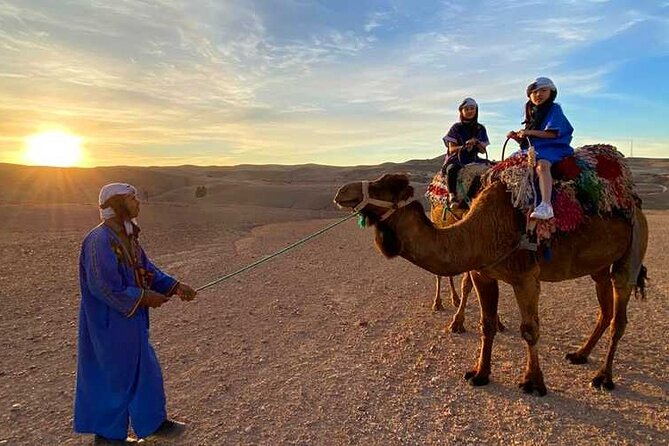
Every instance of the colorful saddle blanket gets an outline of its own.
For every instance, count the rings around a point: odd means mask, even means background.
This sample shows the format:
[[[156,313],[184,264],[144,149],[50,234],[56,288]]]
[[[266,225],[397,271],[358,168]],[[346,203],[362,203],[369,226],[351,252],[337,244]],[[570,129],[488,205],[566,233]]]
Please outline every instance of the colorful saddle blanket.
[[[458,173],[457,190],[454,191],[457,201],[463,200],[472,197],[467,197],[467,193],[470,189],[474,181],[486,172],[490,168],[490,164],[476,163],[472,163],[464,166]],[[447,177],[438,171],[433,178],[431,183],[428,187],[425,195],[433,206],[448,204],[449,191],[447,184]]]
[[[549,239],[554,232],[571,232],[581,225],[588,214],[603,214],[620,213],[628,218],[632,217],[637,201],[631,172],[625,162],[624,157],[614,146],[602,145],[587,145],[576,149],[574,155],[554,164],[551,169],[554,177],[552,200],[555,217],[549,220],[537,220],[536,232],[538,241]],[[527,153],[518,152],[491,168],[482,179],[485,187],[495,181],[502,181],[511,193],[512,203],[527,215],[540,200],[540,194],[536,179],[527,162]]]

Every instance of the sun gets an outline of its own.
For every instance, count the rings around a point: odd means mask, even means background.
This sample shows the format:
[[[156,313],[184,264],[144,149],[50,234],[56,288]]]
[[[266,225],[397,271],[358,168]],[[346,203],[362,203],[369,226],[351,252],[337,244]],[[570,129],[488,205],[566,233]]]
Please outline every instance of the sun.
[[[81,146],[83,138],[73,134],[63,131],[47,131],[35,134],[26,138],[26,148],[24,154],[24,160],[27,164],[34,165],[48,166],[69,167],[81,165],[83,158],[83,152]]]

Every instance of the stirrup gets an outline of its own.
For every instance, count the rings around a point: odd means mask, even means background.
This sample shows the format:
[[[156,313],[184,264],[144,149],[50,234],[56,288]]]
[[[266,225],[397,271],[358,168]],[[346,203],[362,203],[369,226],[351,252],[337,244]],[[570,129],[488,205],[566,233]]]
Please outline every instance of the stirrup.
[[[535,252],[537,251],[537,243],[532,242],[531,243],[527,234],[523,234],[521,237],[519,244],[519,249],[527,250]]]

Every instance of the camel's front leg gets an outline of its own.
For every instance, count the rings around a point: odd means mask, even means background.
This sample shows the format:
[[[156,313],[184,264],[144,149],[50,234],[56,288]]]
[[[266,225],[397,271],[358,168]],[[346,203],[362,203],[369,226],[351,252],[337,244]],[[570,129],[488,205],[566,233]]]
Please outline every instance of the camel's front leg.
[[[539,362],[537,345],[539,338],[538,302],[540,290],[540,283],[537,276],[533,274],[523,277],[522,281],[513,285],[515,295],[521,315],[521,322],[520,331],[527,344],[527,349],[528,357],[524,379],[519,385],[526,393],[532,393],[535,389],[540,396],[544,396],[547,392]]]
[[[461,282],[461,299],[456,313],[446,330],[455,333],[464,333],[466,330],[464,325],[465,315],[465,311],[468,297],[473,287],[471,276],[469,272],[463,274]],[[506,328],[497,315],[497,331],[501,332],[506,330]]]
[[[436,274],[436,280],[435,295],[432,307],[433,311],[444,311],[442,300],[440,295],[441,287],[442,276]],[[451,298],[454,307],[459,307],[461,301],[455,288],[454,281],[452,276],[448,276],[449,285]]]
[[[466,331],[464,326],[465,314],[465,310],[469,293],[471,292],[473,285],[470,273],[464,273],[461,282],[461,298],[459,302],[458,308],[450,324],[446,330],[455,333],[463,333]]]
[[[589,355],[601,336],[609,325],[613,316],[613,288],[611,280],[610,267],[606,267],[595,274],[591,275],[596,284],[596,293],[600,309],[596,325],[592,333],[586,343],[579,348],[576,352],[568,353],[565,357],[573,364],[582,364],[586,363]]]
[[[476,367],[472,370],[467,372],[463,377],[473,385],[478,386],[489,384],[489,377],[491,370],[491,357],[494,338],[497,330],[497,312],[499,293],[498,282],[495,280],[476,272],[471,272],[471,277],[479,299],[481,312],[481,346],[479,358]]]
[[[436,275],[436,285],[435,294],[432,307],[433,311],[444,311],[444,307],[443,306],[441,296],[440,298],[441,282],[442,276],[438,275]]]
[[[449,284],[450,294],[452,305],[458,309],[461,304],[461,300],[455,287],[454,281],[454,277],[452,276],[448,276]],[[463,275],[463,279],[464,281],[464,277]]]

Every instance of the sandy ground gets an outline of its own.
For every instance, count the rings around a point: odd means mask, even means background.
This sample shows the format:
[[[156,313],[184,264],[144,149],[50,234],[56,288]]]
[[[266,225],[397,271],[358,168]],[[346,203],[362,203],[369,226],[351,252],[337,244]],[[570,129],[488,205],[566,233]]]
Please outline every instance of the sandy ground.
[[[541,360],[549,393],[545,398],[523,394],[517,387],[525,361],[525,346],[518,333],[519,317],[509,286],[503,286],[499,312],[511,330],[496,336],[491,385],[473,389],[461,377],[474,364],[478,351],[478,306],[474,298],[467,309],[467,333],[458,335],[443,332],[454,310],[432,313],[433,276],[401,259],[387,260],[372,247],[372,231],[359,229],[353,219],[298,249],[201,293],[197,300],[189,304],[174,301],[152,312],[152,339],[163,365],[170,415],[189,424],[189,435],[172,444],[190,445],[477,444],[669,444],[669,349],[666,335],[669,330],[669,273],[665,266],[669,249],[669,211],[648,211],[652,236],[646,261],[652,281],[647,300],[630,302],[628,327],[617,354],[614,370],[617,387],[613,392],[595,391],[588,384],[605,353],[604,338],[584,366],[569,365],[563,358],[586,338],[595,322],[597,306],[592,282],[586,278],[542,287]],[[0,205],[0,297],[3,309],[0,315],[0,445],[88,445],[92,437],[75,435],[71,429],[78,308],[77,262],[80,240],[97,219],[91,205]],[[337,212],[216,206],[149,204],[142,209],[143,243],[152,258],[169,273],[197,287],[277,250],[345,216]]]

